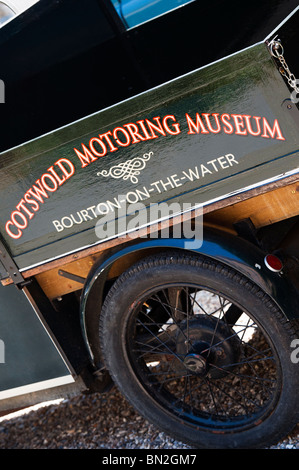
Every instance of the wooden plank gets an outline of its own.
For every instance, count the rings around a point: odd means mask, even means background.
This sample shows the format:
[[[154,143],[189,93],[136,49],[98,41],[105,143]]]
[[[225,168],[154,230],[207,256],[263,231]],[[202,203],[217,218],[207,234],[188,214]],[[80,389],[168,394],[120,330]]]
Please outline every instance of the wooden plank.
[[[207,219],[208,221],[224,227],[232,227],[234,223],[243,219],[250,218],[257,229],[262,227],[268,225],[290,218],[299,214],[299,184],[296,182],[291,184],[249,199],[244,200],[214,211]]]
[[[253,198],[248,194],[239,195],[221,202],[227,206],[211,212],[213,206],[205,208],[205,223],[220,226],[224,229],[233,229],[233,224],[239,220],[250,217],[257,228],[291,217],[299,214],[299,206],[298,202],[299,190],[299,185],[298,181],[292,182],[295,177],[289,178],[289,183],[282,187],[276,187],[278,183],[272,183],[272,191],[264,192]],[[82,288],[82,285],[69,279],[65,279],[58,275],[59,265],[53,269],[45,271],[37,275],[37,279],[48,297],[52,299],[62,295]],[[63,266],[64,270],[83,277],[87,276],[91,268],[105,250],[103,246],[101,251],[95,254],[90,254],[85,257],[69,263]],[[174,219],[172,223],[178,223],[178,219]],[[83,256],[83,253],[78,253],[77,256]],[[242,201],[236,200],[242,198]],[[262,191],[266,191],[264,187]]]
[[[36,278],[41,287],[48,297],[52,300],[65,294],[76,291],[82,288],[82,284],[73,280],[63,277],[59,273],[60,268],[55,268],[43,273],[37,275]],[[82,259],[78,260],[68,264],[64,265],[63,270],[72,274],[85,278],[98,258],[96,255],[92,255]]]
[[[84,247],[93,247],[107,236],[98,228],[107,215],[111,220],[124,221],[128,225],[134,216],[129,209],[131,204],[143,202],[148,223],[152,220],[149,207],[168,201],[178,204],[210,205],[211,201],[220,200],[247,187],[252,187],[284,173],[290,174],[296,167],[299,149],[298,129],[291,115],[280,105],[286,98],[286,87],[270,56],[266,44],[258,44],[252,48],[198,70],[62,128],[1,155],[0,175],[3,182],[0,192],[0,232],[19,269],[24,271],[79,251]],[[133,161],[138,167],[131,167]]]
[[[273,182],[261,187],[252,189],[243,193],[226,198],[203,208],[204,220],[205,224],[221,227],[227,230],[233,230],[233,224],[239,220],[249,217],[258,228],[299,214],[298,198],[299,194],[299,175],[295,175]],[[52,299],[73,291],[81,289],[82,285],[75,281],[64,278],[58,274],[59,269],[63,268],[63,270],[82,277],[86,277],[93,265],[106,250],[125,244],[132,239],[128,236],[123,238],[116,238],[43,265],[29,270],[22,273],[25,279],[35,276],[48,297]],[[175,217],[169,222],[157,224],[156,228],[159,230],[170,225],[180,223],[200,214],[202,210]],[[2,285],[8,285],[12,283],[11,279],[2,280]],[[148,233],[149,227],[139,232],[141,237]]]

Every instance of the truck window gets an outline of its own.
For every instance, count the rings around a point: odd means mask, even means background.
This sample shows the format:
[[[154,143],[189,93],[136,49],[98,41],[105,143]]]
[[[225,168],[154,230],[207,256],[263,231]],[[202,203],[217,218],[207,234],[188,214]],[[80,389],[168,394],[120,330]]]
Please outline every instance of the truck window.
[[[0,28],[13,18],[29,8],[33,5],[39,1],[40,0],[15,0],[11,1],[7,1],[5,2],[0,1]]]
[[[111,0],[118,14],[127,28],[131,28],[154,18],[196,0]]]
[[[10,8],[2,2],[0,2],[0,26],[1,26],[13,17],[15,16],[15,12]]]

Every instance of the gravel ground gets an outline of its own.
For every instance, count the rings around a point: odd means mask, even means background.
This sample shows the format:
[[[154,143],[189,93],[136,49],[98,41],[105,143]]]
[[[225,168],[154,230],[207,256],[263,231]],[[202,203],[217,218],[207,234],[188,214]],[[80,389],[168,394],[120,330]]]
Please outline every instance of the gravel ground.
[[[103,395],[99,394],[84,395],[39,407],[32,407],[0,418],[0,449],[7,449],[190,449],[192,448],[169,437],[141,417],[126,401],[114,387],[109,393]],[[270,449],[299,449],[299,424],[294,431],[282,441]]]

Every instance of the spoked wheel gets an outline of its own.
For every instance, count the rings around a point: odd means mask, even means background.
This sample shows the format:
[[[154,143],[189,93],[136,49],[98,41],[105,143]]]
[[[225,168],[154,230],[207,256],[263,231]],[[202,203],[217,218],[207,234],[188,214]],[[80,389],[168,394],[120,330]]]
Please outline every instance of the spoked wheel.
[[[298,370],[290,359],[290,343],[296,332],[266,295],[255,285],[236,272],[210,261],[193,256],[175,256],[166,255],[145,260],[133,267],[118,279],[108,295],[102,310],[100,332],[106,364],[114,380],[130,402],[143,416],[174,437],[195,447],[217,448],[242,447],[264,447],[280,439],[298,422],[298,407],[296,396],[298,389]]]

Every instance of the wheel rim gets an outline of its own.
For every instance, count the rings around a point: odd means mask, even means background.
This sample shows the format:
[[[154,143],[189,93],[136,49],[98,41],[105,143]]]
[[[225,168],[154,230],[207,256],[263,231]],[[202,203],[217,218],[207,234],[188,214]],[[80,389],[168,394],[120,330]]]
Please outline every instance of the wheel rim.
[[[280,366],[274,346],[252,314],[226,296],[201,286],[181,283],[163,285],[142,295],[132,306],[126,327],[125,356],[141,386],[155,403],[181,422],[199,429],[220,430],[232,432],[251,427],[258,421],[264,420],[271,412],[277,402],[281,387],[281,379]]]

